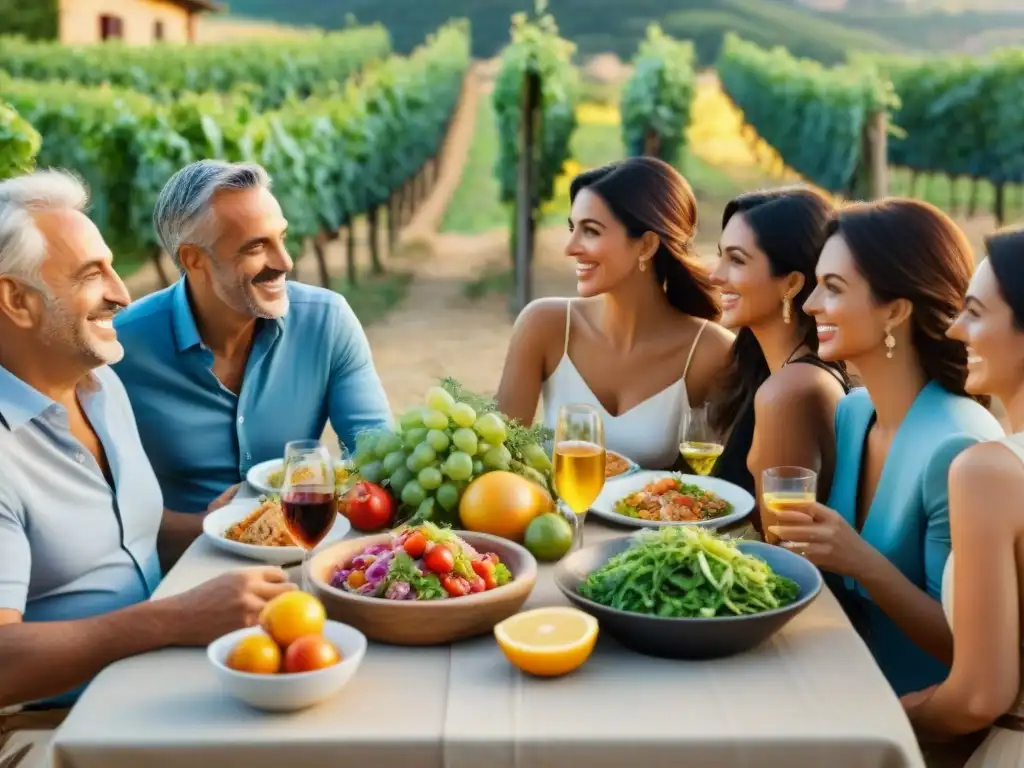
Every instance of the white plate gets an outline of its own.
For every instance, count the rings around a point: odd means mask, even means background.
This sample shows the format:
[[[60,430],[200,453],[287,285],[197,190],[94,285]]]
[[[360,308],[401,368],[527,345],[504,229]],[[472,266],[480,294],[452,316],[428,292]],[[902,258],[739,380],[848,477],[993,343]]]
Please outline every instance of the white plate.
[[[745,490],[727,481],[717,478],[666,471],[643,470],[631,474],[608,479],[600,495],[591,508],[590,512],[613,523],[633,527],[654,528],[667,526],[694,525],[711,529],[715,529],[737,522],[749,514],[754,509],[754,498]],[[615,512],[615,503],[626,496],[642,489],[647,485],[665,477],[676,477],[687,483],[697,485],[706,490],[713,492],[732,505],[733,513],[709,520],[693,522],[650,521],[629,517]]]
[[[608,479],[620,479],[642,470],[638,464],[628,457],[616,451],[609,449],[607,451],[608,454],[614,454],[627,462],[629,466],[625,471]]]
[[[261,504],[258,498],[247,498],[236,500],[206,516],[203,525],[204,533],[216,547],[236,555],[274,565],[282,565],[301,562],[305,551],[300,547],[277,547],[250,545],[225,538],[224,532],[247,516]],[[347,518],[338,514],[333,526],[328,532],[321,545],[343,538],[352,528]]]
[[[246,480],[258,493],[267,494],[280,494],[280,487],[276,488],[269,485],[267,481],[269,475],[275,471],[282,469],[284,463],[282,458],[279,458],[266,461],[253,466],[248,471],[246,475]],[[350,462],[343,462],[334,458],[334,466],[351,466]]]

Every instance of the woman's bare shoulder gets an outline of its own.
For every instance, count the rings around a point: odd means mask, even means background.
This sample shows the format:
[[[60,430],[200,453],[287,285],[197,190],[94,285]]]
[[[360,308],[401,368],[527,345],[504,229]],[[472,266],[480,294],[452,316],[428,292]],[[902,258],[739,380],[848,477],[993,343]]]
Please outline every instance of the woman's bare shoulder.
[[[950,504],[950,516],[963,515],[970,525],[993,534],[1024,533],[1024,516],[1015,500],[1024,497],[1024,462],[1007,446],[1000,441],[985,441],[976,443],[960,452],[951,463],[948,478],[950,498],[970,499],[968,504]]]
[[[811,402],[827,402],[840,400],[845,392],[835,375],[819,366],[799,363],[784,366],[769,376],[758,389],[755,395],[755,409],[773,408],[805,407]]]

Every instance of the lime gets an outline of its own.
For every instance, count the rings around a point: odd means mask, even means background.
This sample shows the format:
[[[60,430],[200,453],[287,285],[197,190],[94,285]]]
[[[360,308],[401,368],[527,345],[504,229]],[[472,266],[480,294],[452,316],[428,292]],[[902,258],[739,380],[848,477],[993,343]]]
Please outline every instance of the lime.
[[[572,545],[573,535],[572,526],[564,517],[556,513],[545,513],[532,520],[527,527],[524,536],[524,546],[538,559],[544,561],[552,561],[560,559],[568,552]]]

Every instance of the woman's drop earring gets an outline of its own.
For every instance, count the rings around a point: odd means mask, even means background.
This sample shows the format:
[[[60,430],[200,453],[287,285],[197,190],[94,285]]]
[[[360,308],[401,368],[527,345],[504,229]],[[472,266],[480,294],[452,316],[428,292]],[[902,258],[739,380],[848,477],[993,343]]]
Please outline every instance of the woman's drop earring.
[[[790,298],[786,297],[783,302],[783,309],[782,313],[783,317],[783,322],[790,325],[792,317],[792,304]]]
[[[886,330],[886,335],[884,340],[884,344],[887,350],[886,356],[889,360],[893,357],[893,351],[896,345],[896,341],[890,330]]]
[[[639,263],[639,269],[641,272],[645,272],[647,268],[646,261],[645,259],[641,259]]]

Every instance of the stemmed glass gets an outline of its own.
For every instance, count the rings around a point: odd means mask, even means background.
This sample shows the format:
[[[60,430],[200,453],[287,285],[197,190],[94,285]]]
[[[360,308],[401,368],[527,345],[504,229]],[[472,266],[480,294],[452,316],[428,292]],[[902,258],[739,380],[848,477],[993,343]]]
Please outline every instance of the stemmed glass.
[[[560,507],[567,508],[572,514],[565,515],[572,521],[574,530],[574,548],[583,546],[583,525],[585,514],[602,491],[605,481],[606,454],[603,423],[600,415],[596,409],[586,404],[569,404],[561,407],[558,412],[554,442],[554,484]]]
[[[680,423],[680,453],[695,473],[704,476],[710,474],[723,450],[723,445],[711,426],[709,418],[709,404],[705,404],[691,410],[688,418]]]
[[[309,591],[307,568],[312,550],[320,543],[334,524],[337,513],[337,504],[335,494],[336,481],[333,461],[326,447],[316,440],[301,440],[287,443],[285,447],[284,466],[284,476],[281,495],[281,503],[286,525],[293,538],[304,550],[301,572],[303,589]]]
[[[765,469],[762,474],[762,517],[765,542],[772,544],[778,544],[778,537],[768,533],[768,527],[775,524],[774,513],[790,508],[799,507],[816,501],[816,473],[812,470],[795,466],[783,466]]]

